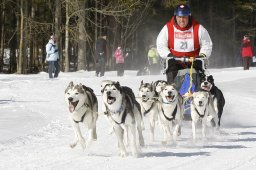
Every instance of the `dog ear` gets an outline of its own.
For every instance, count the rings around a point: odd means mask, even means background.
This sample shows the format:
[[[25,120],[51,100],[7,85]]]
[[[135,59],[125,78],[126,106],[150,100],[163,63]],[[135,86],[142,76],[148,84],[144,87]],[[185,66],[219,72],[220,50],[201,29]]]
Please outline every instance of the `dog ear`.
[[[177,85],[174,83],[170,84],[176,89],[177,89]]]
[[[209,79],[210,80],[213,82],[214,82],[214,79],[212,75],[211,75],[208,77]]]
[[[143,83],[143,79],[141,82],[141,86]]]
[[[73,81],[71,81],[68,86],[71,87],[75,86],[74,85]]]

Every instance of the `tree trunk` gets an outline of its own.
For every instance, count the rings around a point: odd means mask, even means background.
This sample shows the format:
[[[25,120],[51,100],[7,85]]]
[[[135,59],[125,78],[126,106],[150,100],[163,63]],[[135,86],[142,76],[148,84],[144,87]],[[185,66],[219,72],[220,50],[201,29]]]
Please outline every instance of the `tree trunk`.
[[[85,57],[86,59],[86,51],[85,47],[86,43],[85,39],[86,39],[85,17],[85,12],[83,11],[82,10],[79,14],[79,21],[78,25],[79,29],[78,41],[78,57],[77,66],[77,70],[85,70],[86,62]],[[78,3],[80,10],[81,10],[85,8],[85,3],[88,3],[86,2],[78,2],[79,4]]]
[[[18,74],[22,74],[23,72],[23,47],[24,49],[23,45],[24,47],[23,41],[24,37],[23,39],[24,33],[24,12],[23,14],[24,8],[24,1],[20,1],[20,33],[19,48],[19,53],[17,65],[17,72]]]
[[[65,31],[65,67],[64,71],[67,72],[69,72],[69,0],[66,0],[66,16]]]
[[[2,13],[0,21],[1,23],[1,28],[0,26],[1,30],[0,45],[0,72],[4,71],[3,70],[3,66],[4,62],[3,63],[4,53],[4,41],[5,37],[4,39],[5,24],[5,1],[3,1],[2,11],[1,15]]]

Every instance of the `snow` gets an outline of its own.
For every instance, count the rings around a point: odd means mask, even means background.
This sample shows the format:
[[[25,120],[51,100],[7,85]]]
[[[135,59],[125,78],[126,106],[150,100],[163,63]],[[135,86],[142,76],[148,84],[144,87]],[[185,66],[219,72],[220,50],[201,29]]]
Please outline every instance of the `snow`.
[[[165,146],[161,144],[162,132],[158,126],[156,126],[156,141],[153,142],[149,140],[149,135],[148,118],[144,119],[146,128],[143,132],[145,140],[146,146],[141,148],[138,157],[127,156],[123,158],[119,156],[119,152],[117,146],[117,140],[115,134],[109,134],[109,123],[101,113],[97,122],[97,128],[98,140],[92,143],[91,146],[83,151],[80,146],[72,149],[68,146],[73,141],[74,133],[72,129],[68,115],[68,109],[64,101],[64,91],[71,80],[75,83],[82,83],[92,88],[95,92],[99,101],[99,112],[101,112],[100,82],[105,79],[119,81],[121,85],[129,86],[133,89],[136,97],[141,80],[148,82],[165,79],[165,75],[147,76],[136,76],[136,71],[125,71],[125,77],[117,77],[115,72],[106,72],[105,77],[95,77],[93,72],[88,72],[84,71],[65,73],[61,72],[58,79],[50,80],[47,73],[43,72],[34,75],[0,74],[0,169],[49,169],[114,170],[161,170],[176,169],[183,170],[187,169],[194,170],[218,170],[242,169],[251,170],[256,168],[256,116],[255,112],[256,100],[256,68],[244,72],[240,66],[236,68],[214,69],[209,69],[210,73],[214,76],[216,85],[222,90],[226,99],[226,103],[222,119],[222,127],[219,133],[212,135],[208,135],[207,140],[198,139],[196,143],[192,143],[192,138],[191,123],[187,121],[183,123],[182,134],[179,139],[176,146],[169,144]],[[82,127],[83,135],[87,136],[87,129]]]

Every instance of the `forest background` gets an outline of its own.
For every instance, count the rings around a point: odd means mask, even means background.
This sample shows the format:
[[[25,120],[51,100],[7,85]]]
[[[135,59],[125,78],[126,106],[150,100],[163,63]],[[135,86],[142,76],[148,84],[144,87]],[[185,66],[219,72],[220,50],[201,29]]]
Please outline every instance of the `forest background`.
[[[255,50],[256,42],[256,0],[162,0],[0,0],[0,72],[24,74],[34,73],[47,70],[47,66],[44,61],[46,55],[45,46],[52,34],[57,36],[60,55],[60,60],[61,70],[65,72],[83,70],[94,71],[95,63],[95,43],[98,37],[102,35],[107,35],[107,52],[108,59],[107,66],[107,70],[114,70],[115,68],[113,53],[119,43],[125,50],[130,56],[126,59],[126,69],[138,69],[147,64],[147,53],[149,46],[156,43],[156,37],[166,22],[168,22],[173,15],[174,9],[177,4],[186,3],[190,5],[193,17],[207,29],[213,42],[213,51],[210,60],[210,67],[217,68],[241,66],[241,41],[244,34],[248,34],[252,40]]]

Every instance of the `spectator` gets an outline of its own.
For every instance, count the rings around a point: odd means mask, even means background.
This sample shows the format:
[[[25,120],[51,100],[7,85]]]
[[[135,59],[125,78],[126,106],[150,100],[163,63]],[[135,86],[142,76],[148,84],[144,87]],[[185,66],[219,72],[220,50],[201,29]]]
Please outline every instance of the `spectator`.
[[[123,50],[120,45],[119,45],[117,49],[115,51],[114,56],[116,61],[117,71],[117,76],[123,76],[124,74],[124,55]],[[125,57],[128,57],[128,53],[127,53]]]
[[[97,78],[99,75],[100,77],[104,76],[105,70],[105,66],[107,59],[106,53],[107,45],[107,40],[106,42],[107,36],[100,36],[96,42],[96,74]]]
[[[49,78],[57,78],[59,73],[59,57],[58,48],[56,42],[57,39],[53,34],[50,38],[50,39],[46,46],[46,51],[47,55],[46,56],[46,60],[48,63],[49,68],[48,69],[49,74]],[[54,77],[53,75],[54,73]]]
[[[243,64],[244,70],[249,70],[250,66],[251,66],[252,58],[254,55],[252,44],[248,35],[244,35],[242,42],[242,49],[241,51],[243,60]]]
[[[152,74],[156,74],[158,73],[157,69],[158,71],[158,61],[159,59],[156,47],[153,45],[151,45],[149,50],[148,53],[148,60],[150,67],[150,73]]]

